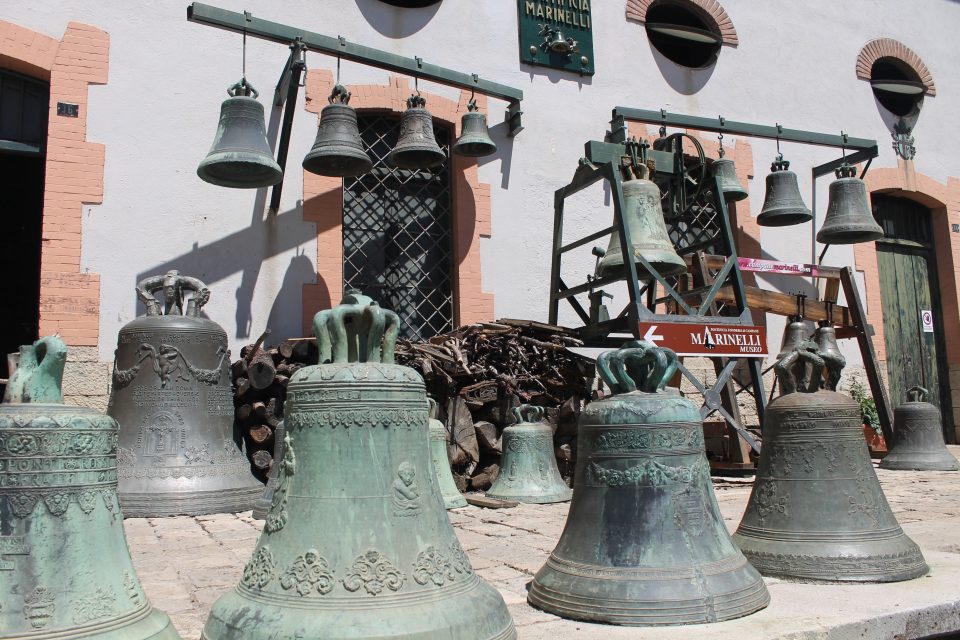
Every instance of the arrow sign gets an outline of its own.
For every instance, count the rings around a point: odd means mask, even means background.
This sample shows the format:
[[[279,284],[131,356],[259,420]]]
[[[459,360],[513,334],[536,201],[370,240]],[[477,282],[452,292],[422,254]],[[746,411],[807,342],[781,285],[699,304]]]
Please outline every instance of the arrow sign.
[[[659,341],[664,339],[664,335],[657,335],[655,332],[658,326],[659,325],[651,325],[643,336],[642,340],[655,344]]]
[[[768,353],[765,327],[745,325],[696,323],[659,323],[655,324],[640,322],[638,332],[642,339],[657,346],[669,348],[682,356],[766,357]]]

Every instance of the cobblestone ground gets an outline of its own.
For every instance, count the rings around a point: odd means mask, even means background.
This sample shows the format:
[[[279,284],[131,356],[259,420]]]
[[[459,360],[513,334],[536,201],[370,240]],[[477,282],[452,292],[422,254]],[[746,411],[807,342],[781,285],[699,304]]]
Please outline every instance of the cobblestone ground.
[[[921,607],[942,600],[937,621],[926,626],[951,630],[960,628],[960,608],[954,600],[960,599],[960,536],[960,474],[939,472],[893,472],[877,470],[887,496],[905,531],[921,546],[933,570],[930,577],[896,585],[833,586],[799,585],[767,579],[773,600],[769,609],[742,620],[703,626],[650,630],[616,628],[566,621],[526,605],[526,587],[554,547],[564,526],[568,504],[524,505],[511,509],[491,510],[470,506],[448,512],[458,537],[478,574],[500,590],[512,614],[522,640],[568,635],[585,638],[681,638],[726,637],[725,630],[740,638],[903,638],[929,634],[918,626],[904,635],[881,628],[871,635],[869,621],[857,626],[857,616],[872,619],[891,607]],[[212,604],[221,594],[237,585],[260,532],[261,524],[246,513],[208,516],[125,520],[127,539],[142,584],[153,605],[168,613],[184,639],[197,639]],[[745,507],[751,486],[750,479],[715,479],[715,491],[728,528],[734,530]],[[782,635],[791,624],[798,627],[797,634]],[[839,636],[829,630],[845,628]],[[956,456],[960,447],[952,447]]]

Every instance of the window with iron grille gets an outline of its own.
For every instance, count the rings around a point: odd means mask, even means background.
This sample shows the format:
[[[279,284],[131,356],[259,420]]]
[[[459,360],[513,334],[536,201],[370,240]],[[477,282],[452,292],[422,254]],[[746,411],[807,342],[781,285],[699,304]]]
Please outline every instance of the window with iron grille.
[[[390,168],[385,161],[386,156],[397,143],[401,118],[395,114],[361,113],[357,119],[364,147],[374,164],[372,171],[355,178],[345,178],[343,196],[343,266],[345,287],[358,289],[378,302],[382,307],[395,311],[401,319],[401,335],[416,340],[423,340],[451,330],[453,321],[451,220],[452,202],[449,161],[436,169],[416,171]],[[434,132],[438,143],[445,152],[449,152],[450,130],[435,123]]]

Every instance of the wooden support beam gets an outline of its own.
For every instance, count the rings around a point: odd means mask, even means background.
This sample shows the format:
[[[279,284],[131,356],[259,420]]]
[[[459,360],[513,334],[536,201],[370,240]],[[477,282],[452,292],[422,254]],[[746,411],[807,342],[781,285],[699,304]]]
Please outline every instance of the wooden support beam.
[[[795,315],[797,306],[796,297],[790,294],[766,290],[751,286],[745,286],[748,306],[753,311],[758,310],[785,316]],[[827,320],[827,309],[824,303],[808,299],[804,303],[804,319],[812,321]],[[850,326],[854,324],[853,318],[848,308],[840,305],[833,305],[833,323],[838,326]],[[726,286],[721,289],[717,297],[718,301],[731,304],[735,303],[732,287]]]

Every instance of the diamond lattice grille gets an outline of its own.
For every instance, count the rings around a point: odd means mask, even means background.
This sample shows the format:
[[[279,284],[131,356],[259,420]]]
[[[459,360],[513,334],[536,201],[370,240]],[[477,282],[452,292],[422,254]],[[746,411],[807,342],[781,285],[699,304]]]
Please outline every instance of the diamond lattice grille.
[[[384,160],[397,141],[400,121],[398,116],[357,114],[364,147],[375,164],[372,171],[359,177],[344,179],[343,253],[345,286],[357,288],[400,316],[401,334],[412,339],[424,340],[452,329],[453,306],[452,293],[452,257],[450,225],[452,204],[449,162],[436,169],[416,171],[390,168]],[[434,131],[438,144],[448,153],[450,136],[448,129],[435,126]]]

